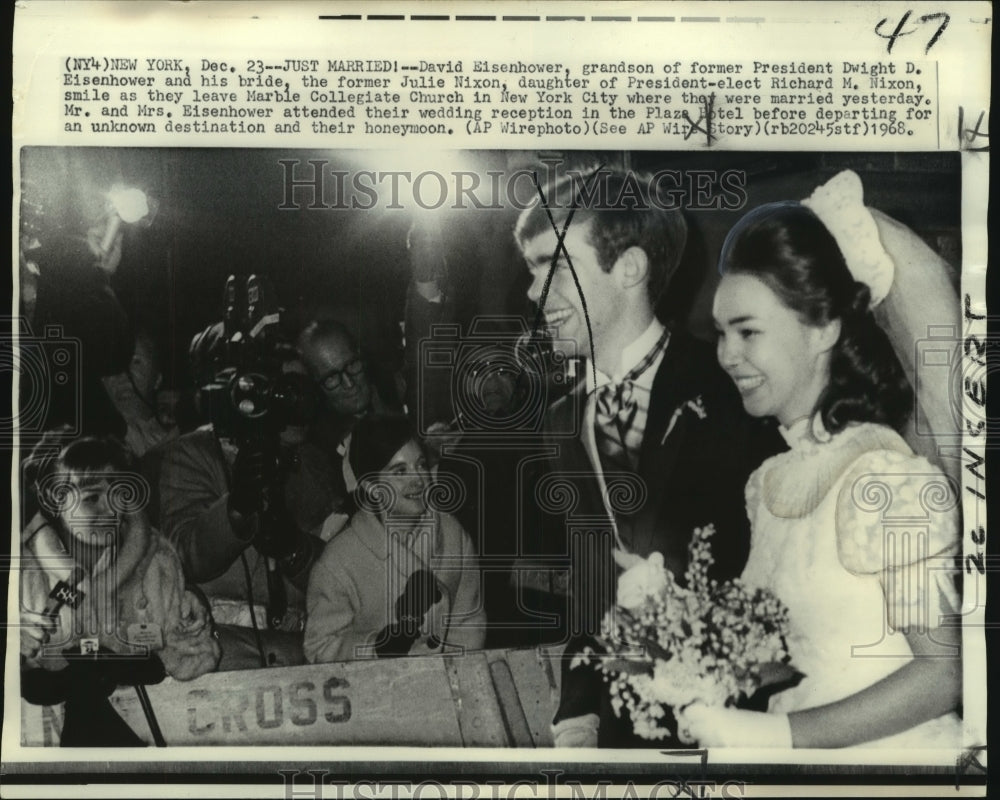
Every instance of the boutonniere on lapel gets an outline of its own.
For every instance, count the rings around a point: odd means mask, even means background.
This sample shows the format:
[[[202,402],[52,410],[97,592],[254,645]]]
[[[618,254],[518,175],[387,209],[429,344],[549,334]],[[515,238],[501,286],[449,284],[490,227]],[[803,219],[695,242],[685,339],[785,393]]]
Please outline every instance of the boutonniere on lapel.
[[[660,442],[661,446],[664,444],[683,414],[688,411],[696,415],[698,419],[703,420],[707,418],[707,412],[705,408],[702,395],[697,396],[688,400],[677,407],[671,417]]]

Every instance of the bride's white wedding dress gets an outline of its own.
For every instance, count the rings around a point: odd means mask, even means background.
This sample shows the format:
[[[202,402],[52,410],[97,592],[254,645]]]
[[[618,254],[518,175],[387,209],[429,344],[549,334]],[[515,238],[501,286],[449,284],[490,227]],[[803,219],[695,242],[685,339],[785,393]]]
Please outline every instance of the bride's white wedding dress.
[[[855,423],[831,437],[823,431],[818,442],[807,419],[781,431],[792,449],[766,460],[751,477],[745,494],[752,528],[752,548],[742,578],[749,584],[770,589],[789,607],[790,629],[788,644],[794,667],[806,675],[799,685],[772,697],[770,711],[784,714],[840,700],[878,682],[914,657],[902,631],[907,625],[933,638],[942,616],[960,609],[953,562],[959,546],[959,497],[940,469],[914,454],[903,439],[887,426]],[[952,748],[961,744],[961,720],[952,713],[865,746]]]

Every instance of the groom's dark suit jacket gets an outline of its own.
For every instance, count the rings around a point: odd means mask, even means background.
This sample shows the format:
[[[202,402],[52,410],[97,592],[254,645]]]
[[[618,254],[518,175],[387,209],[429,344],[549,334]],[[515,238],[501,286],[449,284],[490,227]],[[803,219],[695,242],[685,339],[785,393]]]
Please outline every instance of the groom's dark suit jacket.
[[[715,561],[713,576],[721,580],[740,575],[749,552],[749,526],[743,493],[750,474],[766,458],[787,448],[773,423],[749,417],[730,378],[720,369],[712,345],[674,331],[654,379],[647,422],[635,476],[605,476],[611,482],[609,495],[615,497],[615,482],[625,489],[638,478],[645,496],[641,503],[619,494],[626,510],[615,514],[619,533],[627,549],[644,557],[657,550],[663,554],[667,566],[681,579],[688,562],[687,550],[694,528],[713,524],[712,550]],[[538,480],[566,479],[574,485],[579,500],[569,514],[540,513],[548,552],[568,551],[569,530],[574,527],[574,519],[590,518],[592,531],[611,527],[599,482],[585,442],[586,382],[548,409],[545,428],[547,439],[559,452],[546,466],[549,472]],[[614,535],[590,533],[597,541],[604,540],[609,544],[573,561],[571,636],[599,633],[600,617],[613,601],[618,569],[608,554]],[[563,703],[556,720],[588,712],[590,697],[569,698],[564,686]],[[582,688],[584,694],[601,693],[599,682]],[[573,429],[578,435],[570,437],[555,435]]]

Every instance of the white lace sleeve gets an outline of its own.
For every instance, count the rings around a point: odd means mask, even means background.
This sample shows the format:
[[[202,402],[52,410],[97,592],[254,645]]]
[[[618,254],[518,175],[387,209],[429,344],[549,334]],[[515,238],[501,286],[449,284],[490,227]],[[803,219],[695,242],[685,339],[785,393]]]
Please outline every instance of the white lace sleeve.
[[[762,500],[761,495],[762,468],[758,468],[751,475],[745,487],[745,501],[747,517],[750,523],[751,541],[753,540],[758,524],[758,514]]]
[[[959,489],[936,467],[923,458],[886,451],[873,451],[859,458],[847,472],[838,497],[837,516],[837,544],[839,557],[845,568],[857,574],[879,574],[885,592],[888,621],[893,628],[903,630],[932,628],[941,625],[941,615],[957,612],[959,605],[954,558],[958,551],[959,535]]]

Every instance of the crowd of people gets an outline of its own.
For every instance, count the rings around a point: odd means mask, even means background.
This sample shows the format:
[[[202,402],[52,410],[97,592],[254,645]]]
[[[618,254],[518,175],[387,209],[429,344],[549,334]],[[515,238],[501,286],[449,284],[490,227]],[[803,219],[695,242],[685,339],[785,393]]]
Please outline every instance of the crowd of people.
[[[325,315],[308,321],[289,337],[278,373],[293,376],[318,400],[312,413],[273,426],[246,420],[223,430],[204,391],[192,395],[201,425],[184,432],[156,412],[156,349],[118,307],[105,279],[121,256],[121,241],[94,235],[84,260],[111,327],[116,353],[85,388],[81,430],[53,425],[24,459],[21,603],[22,695],[31,702],[67,702],[63,744],[82,744],[79,715],[102,721],[89,743],[134,744],[139,740],[94,697],[164,677],[190,681],[208,672],[375,658],[450,655],[491,647],[565,645],[560,703],[552,712],[556,746],[649,747],[614,708],[599,672],[572,669],[573,655],[595,646],[602,617],[615,601],[618,550],[644,557],[658,551],[675,576],[684,573],[692,530],[713,525],[714,574],[770,589],[789,607],[789,652],[804,678],[759,709],[697,706],[666,710],[690,740],[707,745],[813,747],[910,743],[929,747],[955,739],[961,695],[957,629],[942,623],[960,607],[953,575],[927,564],[958,552],[958,501],[934,506],[925,549],[886,549],[881,517],[856,499],[857,481],[877,475],[901,513],[917,508],[928,480],[953,488],[940,466],[914,454],[904,435],[915,405],[912,384],[893,348],[913,343],[895,298],[932,295],[898,288],[940,270],[941,260],[906,227],[864,206],[858,176],[843,172],[806,200],[753,208],[731,231],[722,250],[714,306],[716,347],[656,314],[685,250],[687,228],[683,214],[653,202],[611,203],[631,176],[611,168],[599,176],[604,190],[562,207],[540,203],[522,212],[513,233],[526,265],[537,319],[490,331],[489,347],[460,336],[433,361],[422,347],[436,324],[450,321],[446,259],[433,224],[414,225],[407,243],[412,272],[405,319],[404,365],[388,374],[371,361],[348,322]],[[195,338],[190,354],[195,387],[219,378],[227,347],[225,327],[217,324]],[[886,622],[905,645],[891,658],[853,658],[852,647],[881,639]],[[958,300],[935,284],[930,315],[956,313]],[[60,304],[33,291],[31,313],[59,321]],[[948,433],[936,397],[918,397],[920,413]],[[22,236],[22,276],[31,256]]]

